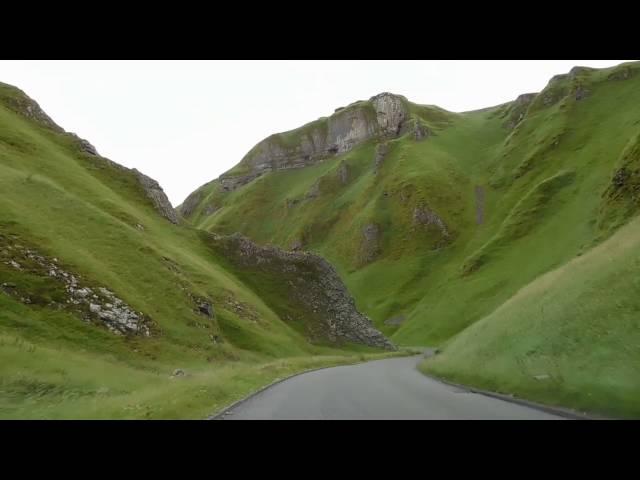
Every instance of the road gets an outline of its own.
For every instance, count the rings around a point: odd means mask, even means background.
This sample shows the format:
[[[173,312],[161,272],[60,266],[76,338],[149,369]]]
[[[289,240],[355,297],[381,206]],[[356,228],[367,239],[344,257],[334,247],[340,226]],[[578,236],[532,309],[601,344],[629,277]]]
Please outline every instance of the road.
[[[296,419],[321,420],[409,420],[413,419],[436,420],[461,420],[465,419],[486,420],[505,420],[512,419],[535,420],[561,420],[562,418],[542,411],[444,384],[421,374],[415,367],[424,357],[415,356],[379,360],[356,365],[335,367],[306,373],[293,377],[263,391],[227,411],[220,418],[226,420],[292,420]]]

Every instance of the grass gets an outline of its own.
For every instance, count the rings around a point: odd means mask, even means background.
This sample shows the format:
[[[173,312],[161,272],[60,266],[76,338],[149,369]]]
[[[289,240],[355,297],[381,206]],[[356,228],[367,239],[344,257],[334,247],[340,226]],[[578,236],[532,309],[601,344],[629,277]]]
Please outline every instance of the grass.
[[[272,172],[227,195],[211,184],[209,194],[222,209],[215,214],[192,217],[194,226],[221,233],[240,232],[259,242],[290,247],[295,240],[303,240],[305,248],[321,254],[335,265],[362,310],[396,343],[404,345],[444,345],[495,312],[519,292],[545,274],[563,267],[603,242],[637,215],[637,136],[640,123],[635,106],[640,102],[640,77],[637,62],[608,69],[588,71],[556,78],[528,105],[514,113],[524,118],[512,129],[506,128],[507,116],[514,112],[510,104],[456,115],[430,106],[410,105],[410,111],[433,130],[436,135],[417,143],[410,134],[389,142],[390,150],[376,176],[374,172],[375,140],[359,146],[348,153],[302,170]],[[363,227],[373,222],[381,227],[380,254],[372,263],[362,263],[359,258]],[[434,230],[415,225],[412,212],[420,204],[426,205],[444,221],[452,237],[446,241]],[[484,222],[476,225],[476,186],[485,189]],[[347,184],[332,181],[342,160],[351,168]],[[384,326],[385,319],[401,314],[407,318],[400,326]],[[314,199],[304,198],[316,182],[321,182],[320,194]],[[624,187],[612,188],[616,175],[625,177]],[[636,411],[628,405],[620,403],[618,411]],[[588,91],[587,97],[577,99],[578,88]],[[300,200],[287,208],[287,200]],[[611,405],[624,401],[610,398]]]
[[[229,266],[222,266],[194,227],[173,225],[156,212],[131,171],[80,151],[74,138],[20,113],[31,101],[18,89],[0,84],[0,283],[14,284],[17,291],[26,292],[32,301],[28,306],[18,298],[0,289],[0,418],[198,418],[281,375],[320,365],[347,363],[377,356],[376,350],[346,344],[339,348],[310,344],[305,336],[288,325],[269,305],[268,290],[246,285]],[[16,256],[11,242],[36,250],[42,255],[57,258],[65,270],[81,277],[86,285],[105,286],[133,308],[151,319],[155,333],[152,338],[116,337],[99,325],[87,323],[73,310],[60,307],[65,298],[64,288],[22,258],[17,259],[25,268],[19,271],[4,263]],[[189,295],[212,299],[216,312],[214,320],[201,316]],[[191,376],[173,381],[168,378],[176,368],[184,368]],[[230,306],[232,302],[245,306],[251,317]]]
[[[424,371],[458,382],[540,401],[547,404],[568,406],[579,410],[614,416],[636,418],[640,415],[640,285],[637,274],[640,263],[640,219],[636,219],[605,242],[557,269],[543,275],[519,291],[497,309],[447,343],[442,353],[423,362],[421,367]]]
[[[81,321],[73,312],[50,307],[62,293],[49,281],[0,263],[0,283],[10,282],[32,291],[35,302],[28,306],[0,292],[0,416],[11,418],[200,418],[278,377],[316,366],[359,361],[378,354],[352,345],[340,349],[310,343],[302,325],[292,325],[282,319],[299,306],[288,304],[286,291],[270,276],[252,278],[238,272],[205,242],[198,228],[223,233],[241,232],[256,241],[289,248],[296,242],[328,259],[337,269],[361,309],[397,344],[440,346],[444,352],[422,366],[429,372],[457,381],[551,403],[619,416],[638,416],[640,392],[638,346],[638,262],[637,177],[640,82],[637,63],[556,78],[521,112],[525,115],[513,130],[504,127],[510,104],[456,115],[436,107],[408,104],[411,114],[435,134],[417,143],[411,134],[388,141],[389,151],[377,173],[374,168],[375,138],[348,152],[305,168],[271,172],[232,192],[223,192],[216,180],[199,188],[201,199],[187,225],[174,226],[157,214],[130,172],[78,150],[76,140],[20,113],[28,103],[16,89],[0,84],[0,232],[53,257],[91,284],[104,285],[137,310],[151,318],[159,334],[147,340],[115,337],[104,329]],[[323,119],[271,138],[278,146],[290,146],[319,129],[330,128],[331,119]],[[371,223],[380,226],[379,253],[372,261],[362,261],[363,228]],[[445,223],[450,236],[413,220],[417,207],[427,208]],[[214,300],[216,319],[206,320],[196,313],[188,294]],[[476,189],[484,188],[484,223],[476,224]],[[369,102],[357,102],[338,112],[338,117],[360,108],[365,116],[373,114]],[[250,173],[255,148],[231,174]],[[398,326],[384,325],[385,319],[402,314],[407,319]],[[175,368],[184,368],[191,376],[168,380]],[[339,177],[342,164],[350,172],[345,183]],[[586,98],[576,99],[578,87],[588,91]]]

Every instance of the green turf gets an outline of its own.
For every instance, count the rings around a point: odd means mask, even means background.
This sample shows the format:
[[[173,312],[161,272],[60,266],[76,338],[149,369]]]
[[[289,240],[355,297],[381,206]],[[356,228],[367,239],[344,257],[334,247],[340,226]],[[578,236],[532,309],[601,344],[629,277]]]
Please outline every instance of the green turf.
[[[29,293],[30,305],[5,292],[0,290],[0,418],[194,418],[203,416],[279,376],[317,365],[353,362],[379,354],[375,349],[345,345],[340,349],[312,344],[269,307],[268,291],[247,286],[229,266],[221,267],[198,230],[186,225],[173,225],[156,212],[132,172],[79,150],[77,140],[29,114],[35,106],[20,90],[0,83],[0,282],[15,285],[18,290]],[[155,334],[150,338],[116,337],[103,327],[84,322],[76,313],[60,307],[65,297],[64,287],[23,259],[21,272],[6,264],[15,254],[15,243],[36,250],[41,254],[58,260],[65,270],[82,276],[86,285],[107,287],[128,304],[152,320]],[[188,294],[212,299],[216,312],[215,320],[201,316]],[[193,374],[185,379],[169,380],[170,374],[179,367]],[[229,306],[226,300],[243,305],[248,316]]]
[[[304,169],[271,172],[230,193],[223,192],[215,181],[203,188],[203,205],[213,203],[220,209],[208,216],[201,207],[189,220],[197,227],[221,233],[241,232],[257,241],[288,247],[301,240],[305,248],[322,254],[336,266],[362,310],[397,344],[442,345],[498,310],[518,292],[549,271],[559,268],[602,243],[637,214],[640,196],[638,188],[638,133],[640,129],[640,63],[630,63],[607,69],[585,71],[553,78],[528,106],[511,103],[472,112],[452,113],[435,107],[409,104],[411,114],[427,125],[434,135],[417,143],[411,133],[389,142],[389,152],[377,175],[374,171],[375,139],[347,153]],[[363,226],[376,223],[381,229],[380,254],[372,263],[362,261]],[[447,239],[435,228],[423,228],[413,222],[414,208],[425,204],[445,222],[450,235]],[[611,402],[617,412],[637,412],[624,400],[593,395],[597,400]],[[476,223],[476,187],[484,188],[484,222]],[[341,161],[349,166],[350,176],[345,185],[337,180]],[[407,318],[400,326],[384,325],[385,319],[402,314]],[[569,387],[557,393],[556,400],[569,403]],[[509,120],[523,118],[514,128],[509,128]],[[615,296],[610,296],[611,311],[615,310]],[[315,198],[306,198],[309,191],[318,193]]]

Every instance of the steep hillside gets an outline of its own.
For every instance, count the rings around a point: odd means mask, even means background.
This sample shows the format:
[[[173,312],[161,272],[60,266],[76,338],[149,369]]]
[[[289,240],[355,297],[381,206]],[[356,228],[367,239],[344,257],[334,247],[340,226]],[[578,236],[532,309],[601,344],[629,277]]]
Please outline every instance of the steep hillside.
[[[333,313],[299,299],[291,300],[269,291],[285,280],[273,274],[267,287],[246,281],[243,269],[223,260],[206,234],[181,223],[158,183],[135,170],[129,170],[99,155],[94,146],[57,126],[34,101],[13,86],[0,85],[0,418],[137,417],[201,417],[276,376],[310,366],[355,361],[360,353],[380,351],[368,345],[394,348],[356,308],[338,277],[331,277],[333,289],[325,289],[324,271],[317,269],[315,259],[292,259],[282,252],[273,262],[276,269],[308,268],[306,290],[321,302],[341,288],[344,315],[341,329],[328,333],[335,321]],[[354,335],[352,321],[369,332],[368,336]],[[312,316],[314,334],[312,338],[304,321]],[[282,313],[294,309],[299,314],[293,321]]]
[[[489,322],[515,294],[546,273],[559,268],[607,240],[638,213],[638,136],[640,132],[640,63],[631,63],[600,70],[577,66],[567,74],[554,76],[540,93],[525,93],[512,102],[478,111],[453,113],[431,106],[416,105],[401,96],[385,94],[352,105],[297,130],[271,136],[258,144],[235,168],[194,192],[178,210],[183,218],[197,227],[221,234],[239,232],[260,243],[272,243],[286,249],[312,251],[325,257],[337,268],[359,306],[396,343],[408,345],[444,345],[462,331],[467,342],[450,355],[457,363],[443,361],[441,369],[453,377],[465,351],[475,351],[466,329],[479,321]],[[580,380],[567,380],[562,392],[545,398],[570,402]],[[625,349],[610,357],[611,364],[637,361],[633,352]],[[638,383],[623,373],[626,395],[637,392]],[[615,310],[616,297],[603,295],[602,308]],[[629,317],[626,334],[640,330],[640,326]],[[631,411],[628,404],[618,403],[614,411]],[[458,377],[474,379],[462,366]],[[639,295],[637,284],[624,294]],[[577,317],[571,328],[579,330],[582,321]],[[611,251],[621,269],[625,262]],[[577,283],[574,291],[587,294]],[[606,381],[593,388],[605,390]]]
[[[195,226],[220,233],[240,232],[258,242],[317,252],[332,262],[344,278],[359,305],[377,325],[399,342],[437,344],[483,317],[539,275],[563,263],[610,234],[611,217],[618,216],[617,197],[603,197],[640,127],[636,103],[640,98],[639,65],[632,63],[604,70],[575,67],[569,74],[555,76],[541,93],[520,95],[514,102],[474,112],[453,113],[431,106],[414,105],[403,97],[385,94],[355,104],[292,132],[272,136],[257,145],[234,169],[195,191],[178,210]],[[632,190],[633,177],[618,176]],[[349,113],[350,124],[343,119]]]
[[[640,416],[640,290],[640,219],[635,219],[603,243],[559,268],[541,276],[518,292],[496,310],[464,331],[444,347],[443,353],[424,362],[422,369],[458,382],[509,393],[551,404],[568,405],[581,410],[594,411],[612,416],[627,416],[633,418]]]

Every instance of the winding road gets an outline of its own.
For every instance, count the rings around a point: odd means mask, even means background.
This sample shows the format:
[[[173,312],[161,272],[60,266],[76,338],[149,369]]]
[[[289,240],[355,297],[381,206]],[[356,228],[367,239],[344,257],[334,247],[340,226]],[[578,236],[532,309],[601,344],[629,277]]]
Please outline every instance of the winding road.
[[[537,420],[560,420],[564,418],[537,409],[494,398],[442,383],[422,375],[416,368],[423,356],[384,359],[355,365],[336,367],[314,371],[295,376],[271,387],[247,399],[217,417],[226,420],[293,420],[297,419],[318,420],[462,420],[466,419],[485,420],[506,420],[510,419]]]

